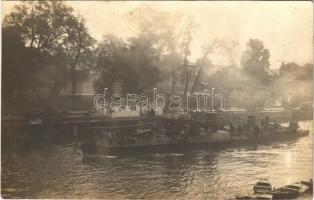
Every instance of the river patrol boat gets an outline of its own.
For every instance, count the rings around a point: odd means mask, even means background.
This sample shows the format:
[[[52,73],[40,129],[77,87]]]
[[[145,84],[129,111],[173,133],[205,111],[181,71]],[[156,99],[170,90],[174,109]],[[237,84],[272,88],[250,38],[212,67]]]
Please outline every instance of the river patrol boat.
[[[269,118],[261,119],[259,123],[254,116],[248,116],[247,122],[237,124],[230,122],[226,124],[220,124],[216,114],[212,113],[204,113],[201,117],[185,116],[173,119],[162,116],[140,117],[115,119],[98,125],[86,128],[82,133],[82,147],[83,153],[94,154],[108,153],[113,150],[120,150],[134,148],[143,148],[148,147],[151,149],[154,147],[178,146],[185,147],[188,145],[203,145],[208,146],[212,144],[236,142],[258,142],[269,139],[273,140],[277,139],[292,138],[308,135],[310,131],[298,130],[298,122],[291,121],[289,126],[284,127],[277,123],[273,123],[269,122]]]

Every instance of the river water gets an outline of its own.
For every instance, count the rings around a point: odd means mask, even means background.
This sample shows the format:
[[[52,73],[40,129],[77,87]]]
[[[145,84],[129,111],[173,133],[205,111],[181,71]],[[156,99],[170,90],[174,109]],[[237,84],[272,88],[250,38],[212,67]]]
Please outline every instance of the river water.
[[[278,187],[301,180],[308,180],[312,175],[312,121],[299,122],[302,129],[310,129],[310,135],[293,140],[273,143],[263,143],[254,148],[251,144],[244,145],[203,149],[195,148],[178,152],[174,149],[164,153],[144,152],[117,156],[109,155],[86,156],[82,154],[79,143],[75,142],[59,143],[49,143],[39,142],[21,146],[17,145],[9,148],[2,148],[1,193],[3,198],[85,198],[120,199],[132,198],[149,199],[226,199],[231,198],[238,194],[251,194],[254,183],[261,178],[268,178],[274,187]],[[300,197],[304,199],[311,199],[310,195]]]

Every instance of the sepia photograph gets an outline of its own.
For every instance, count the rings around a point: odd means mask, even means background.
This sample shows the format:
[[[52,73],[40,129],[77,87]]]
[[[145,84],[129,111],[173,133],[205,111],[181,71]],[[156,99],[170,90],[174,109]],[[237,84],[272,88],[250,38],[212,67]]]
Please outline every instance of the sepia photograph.
[[[313,55],[313,1],[86,1],[82,0],[64,1],[59,0],[21,1],[1,0],[1,199],[107,199],[206,200],[284,200],[288,199],[313,200]]]

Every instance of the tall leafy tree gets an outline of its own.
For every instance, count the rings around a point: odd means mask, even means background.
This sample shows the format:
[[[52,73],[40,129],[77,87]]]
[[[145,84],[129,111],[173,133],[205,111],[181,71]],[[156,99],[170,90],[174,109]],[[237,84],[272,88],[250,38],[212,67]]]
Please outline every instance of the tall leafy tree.
[[[188,91],[188,89],[190,82],[190,77],[188,68],[189,62],[189,57],[191,53],[190,47],[191,49],[192,36],[193,32],[197,26],[197,24],[195,24],[191,18],[190,18],[188,22],[184,27],[183,31],[182,32],[182,41],[180,45],[182,49],[181,54],[182,52],[183,57],[182,68],[183,66],[184,76],[184,95],[186,95]]]
[[[123,92],[138,92],[149,88],[155,85],[159,76],[159,71],[156,64],[156,58],[154,52],[148,44],[143,38],[133,38],[126,42],[114,36],[106,36],[102,42],[101,41],[96,50],[96,65],[95,69],[99,76],[95,83],[95,87],[97,91],[102,91],[106,87],[111,89],[112,85],[118,81],[123,86]]]
[[[145,50],[150,52],[151,64],[156,66],[159,72],[159,77],[158,81],[163,81],[171,79],[171,88],[172,92],[175,92],[176,87],[179,77],[178,71],[182,68],[183,53],[181,50],[181,45],[183,38],[183,32],[185,32],[181,29],[186,27],[183,24],[183,17],[180,13],[171,14],[167,12],[159,10],[153,7],[146,5],[133,9],[128,17],[132,23],[134,23],[137,32],[137,36],[132,39],[134,46],[141,47],[145,46]]]
[[[243,52],[242,58],[241,59],[241,63],[243,71],[253,78],[255,78],[265,85],[269,84],[270,78],[269,71],[270,62],[269,64],[269,59],[270,55],[269,50],[265,48],[263,43],[261,40],[255,39],[250,39],[247,44],[247,50]]]
[[[135,87],[136,81],[135,75],[130,65],[129,47],[126,42],[114,36],[109,35],[104,37],[103,41],[99,43],[96,49],[96,59],[95,70],[98,74],[98,78],[94,84],[96,92],[102,92],[104,88],[112,89],[112,85],[117,81],[123,81],[123,86],[128,87]]]
[[[35,70],[35,65],[33,64],[37,61],[33,60],[33,61],[29,59],[32,54],[31,49],[26,48],[21,37],[19,30],[12,27],[6,27],[2,29],[2,100],[2,104],[7,106],[2,106],[5,112],[8,107],[16,107],[20,105],[17,101],[22,101],[23,97],[21,95],[27,88],[32,81],[31,78],[32,74]]]
[[[26,60],[22,63],[15,63],[16,67],[25,69],[17,71],[17,75],[23,76],[29,82],[25,85],[44,103],[46,107],[50,107],[51,98],[58,95],[68,79],[69,69],[71,69],[71,76],[73,87],[72,93],[75,93],[76,76],[75,71],[76,67],[83,64],[86,59],[91,55],[93,40],[89,34],[82,18],[74,15],[72,8],[65,3],[60,1],[31,1],[24,2],[16,6],[14,10],[4,18],[3,25],[3,30],[5,29],[9,32],[15,31],[16,38],[19,38],[21,49],[26,49],[27,53],[22,55],[27,55]],[[3,50],[4,61],[6,60],[12,44],[8,44]],[[3,67],[3,71],[9,70],[9,65]]]
[[[60,49],[65,57],[66,61],[70,67],[70,74],[72,85],[72,94],[76,94],[76,90],[77,80],[76,72],[77,68],[86,69],[90,66],[93,59],[93,53],[95,41],[90,35],[86,26],[84,19],[80,17],[76,17],[72,15],[66,22],[64,25],[66,35],[63,38]]]

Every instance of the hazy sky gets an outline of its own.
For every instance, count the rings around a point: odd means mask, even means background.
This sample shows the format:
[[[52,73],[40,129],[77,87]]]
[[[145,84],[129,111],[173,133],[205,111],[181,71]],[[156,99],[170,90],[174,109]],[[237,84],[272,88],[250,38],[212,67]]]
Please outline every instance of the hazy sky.
[[[265,47],[269,49],[271,57],[270,58],[271,68],[279,68],[281,61],[289,62],[294,61],[300,64],[313,60],[313,4],[310,2],[264,2],[250,1],[238,2],[231,1],[225,2],[218,1],[210,2],[168,2],[164,1],[160,2],[137,2],[133,1],[129,2],[87,1],[71,1],[66,2],[85,18],[91,34],[97,39],[100,40],[103,34],[113,33],[123,38],[134,35],[134,28],[126,18],[126,13],[139,6],[145,4],[173,13],[177,12],[192,16],[195,22],[199,23],[199,27],[193,36],[192,51],[191,56],[194,60],[202,55],[202,47],[216,38],[228,41],[237,41],[238,45],[233,50],[233,57],[238,65],[243,50],[244,52],[246,42],[251,38],[257,38],[263,41]],[[213,62],[217,64],[228,64],[227,56],[223,54],[218,56],[210,55]],[[10,12],[15,2],[3,2],[3,12],[2,16]]]

